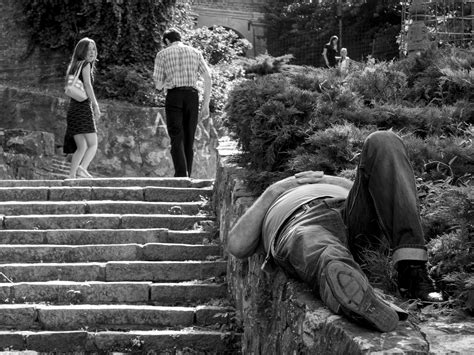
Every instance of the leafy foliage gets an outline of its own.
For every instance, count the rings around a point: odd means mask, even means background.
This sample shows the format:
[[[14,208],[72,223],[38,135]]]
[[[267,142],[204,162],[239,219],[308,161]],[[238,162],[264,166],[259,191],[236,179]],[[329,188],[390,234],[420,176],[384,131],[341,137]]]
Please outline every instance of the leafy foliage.
[[[307,2],[286,0],[273,2],[266,9],[265,20],[267,27],[266,35],[268,52],[272,55],[277,56],[290,53],[295,57],[294,63],[321,66],[325,65],[321,55],[323,46],[333,34],[339,34],[337,1],[329,0]],[[398,55],[398,46],[394,38],[400,30],[401,7],[399,2],[391,0],[382,2],[374,0],[369,0],[364,2],[342,1],[340,12],[343,24],[342,33],[344,40],[344,45],[355,59],[364,58],[371,53],[379,59],[390,59]],[[362,44],[359,39],[364,39]]]

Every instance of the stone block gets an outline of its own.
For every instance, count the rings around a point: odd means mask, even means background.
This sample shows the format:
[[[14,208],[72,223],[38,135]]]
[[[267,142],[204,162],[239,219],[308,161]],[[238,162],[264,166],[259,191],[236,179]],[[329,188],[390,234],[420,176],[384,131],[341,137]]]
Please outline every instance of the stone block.
[[[133,243],[142,244],[160,241],[162,235],[166,234],[167,229],[113,229],[75,229],[71,230],[50,230],[46,231],[46,236],[47,244],[70,244],[74,245],[89,244],[122,244]],[[0,230],[0,237],[2,232]]]
[[[50,188],[44,187],[0,187],[0,201],[39,201],[41,200],[46,201],[48,198],[48,189]]]
[[[13,282],[30,282],[34,281],[36,282],[54,280],[85,281],[101,281],[105,280],[105,264],[97,263],[74,263],[70,264],[58,263],[59,264],[51,263],[42,263],[40,264],[0,264],[0,272],[9,278]]]
[[[13,349],[18,351],[25,350],[26,348],[26,338],[23,334],[19,332],[9,331],[0,331],[0,349]]]
[[[114,200],[137,201],[143,201],[144,197],[143,188],[139,187],[92,187],[92,193],[91,200]]]
[[[92,200],[92,188],[88,187],[51,187],[49,194],[49,200],[54,201],[73,201]]]
[[[70,305],[66,306],[38,306],[38,319],[43,329],[52,330],[57,330],[80,329],[84,327],[91,329],[121,329],[131,327],[134,329],[145,329],[180,326],[181,327],[187,327],[193,325],[194,313],[194,309],[187,307],[173,307],[118,305]]]
[[[28,262],[32,263],[37,262],[49,262],[66,263],[92,261],[127,260],[137,260],[139,255],[140,247],[136,244],[121,244],[119,245],[94,245],[74,246],[60,245],[56,246],[46,245],[37,245],[33,246],[25,245],[0,245],[0,260],[9,263]]]
[[[34,306],[30,305],[7,305],[3,304],[5,305],[0,305],[0,324],[5,328],[24,330],[31,329],[29,328],[33,327],[36,319],[36,310]]]
[[[157,281],[161,282],[166,281],[185,281],[199,279],[205,279],[211,277],[216,277],[225,274],[226,270],[226,262],[209,262],[197,261],[175,262],[144,262],[109,262],[106,266],[106,281]]]
[[[40,131],[29,131],[21,129],[6,129],[4,134],[5,144],[4,142],[5,151],[17,154],[24,154],[30,156],[50,156],[54,155],[54,134]]]
[[[144,197],[145,201],[177,202],[203,201],[212,197],[212,188],[177,188],[155,187],[144,187]]]
[[[4,225],[6,229],[30,229],[32,230],[39,229],[115,229],[120,227],[120,216],[116,215],[34,215],[29,216],[9,216],[5,217]]]
[[[28,202],[9,202],[11,201],[0,204],[0,214],[11,215],[19,215],[42,214],[81,214],[85,213],[86,209],[85,203],[81,202],[50,202],[46,201]]]
[[[214,306],[196,306],[196,324],[201,326],[205,326],[217,324],[228,324],[230,319],[234,315],[234,311],[230,308]]]
[[[153,284],[151,285],[150,300],[153,302],[157,302],[160,304],[166,304],[170,305],[177,304],[181,304],[198,302],[207,302],[212,299],[217,298],[224,298],[227,294],[227,288],[225,284],[206,284],[190,282],[188,283],[179,283]]]
[[[0,230],[0,245],[3,244],[46,244],[46,231],[39,231],[17,230]],[[2,218],[0,215],[0,219]]]
[[[123,215],[121,218],[121,229],[152,228],[165,228],[173,230],[181,230],[192,229],[196,223],[210,219],[205,216],[196,216],[174,215],[135,215]]]
[[[220,256],[220,246],[216,245],[194,245],[176,244],[154,243],[144,245],[143,250],[143,260],[154,261],[163,261],[167,260],[171,261],[184,260],[204,260],[210,256]]]
[[[33,350],[40,352],[55,353],[61,353],[65,352],[69,353],[76,352],[81,352],[85,349],[88,338],[88,331],[63,331],[53,332],[43,331],[39,332],[29,333],[26,337],[27,348]]]
[[[184,353],[190,349],[194,352],[199,353],[239,353],[238,349],[229,347],[231,343],[238,345],[238,341],[236,341],[239,336],[234,334],[214,331],[204,331],[187,329],[185,330],[161,330],[141,331],[119,332],[101,332],[90,335],[95,349],[103,351],[131,351],[145,353],[152,353],[158,351],[163,354]]]

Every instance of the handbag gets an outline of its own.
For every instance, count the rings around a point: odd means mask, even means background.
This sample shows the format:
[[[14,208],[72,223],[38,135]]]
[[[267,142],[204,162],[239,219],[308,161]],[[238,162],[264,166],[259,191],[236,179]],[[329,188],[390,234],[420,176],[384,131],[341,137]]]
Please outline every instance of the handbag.
[[[65,88],[65,94],[75,100],[80,102],[85,101],[88,97],[86,92],[85,91],[83,83],[79,78],[79,75],[81,71],[84,62],[82,62],[79,67],[75,74],[76,75],[69,75],[67,84]]]

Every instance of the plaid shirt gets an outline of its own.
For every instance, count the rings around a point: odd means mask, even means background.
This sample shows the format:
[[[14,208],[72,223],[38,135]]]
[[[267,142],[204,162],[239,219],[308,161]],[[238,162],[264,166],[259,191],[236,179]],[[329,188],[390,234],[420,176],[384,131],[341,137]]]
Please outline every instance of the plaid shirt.
[[[153,76],[154,82],[164,84],[164,89],[168,89],[185,86],[197,88],[198,75],[203,73],[208,69],[201,53],[196,49],[181,42],[174,42],[171,45],[157,53],[155,60],[154,72]]]

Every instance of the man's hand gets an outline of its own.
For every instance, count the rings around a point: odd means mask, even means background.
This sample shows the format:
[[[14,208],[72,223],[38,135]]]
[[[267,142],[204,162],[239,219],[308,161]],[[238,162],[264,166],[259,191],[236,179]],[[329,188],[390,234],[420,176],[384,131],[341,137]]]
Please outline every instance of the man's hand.
[[[205,103],[202,107],[200,114],[200,116],[201,120],[206,118],[209,117],[210,114],[209,105],[205,105]]]
[[[304,184],[309,184],[320,183],[324,177],[324,173],[321,171],[307,171],[298,173],[293,176],[288,177],[273,184],[268,188],[274,196],[275,198],[288,190]]]

